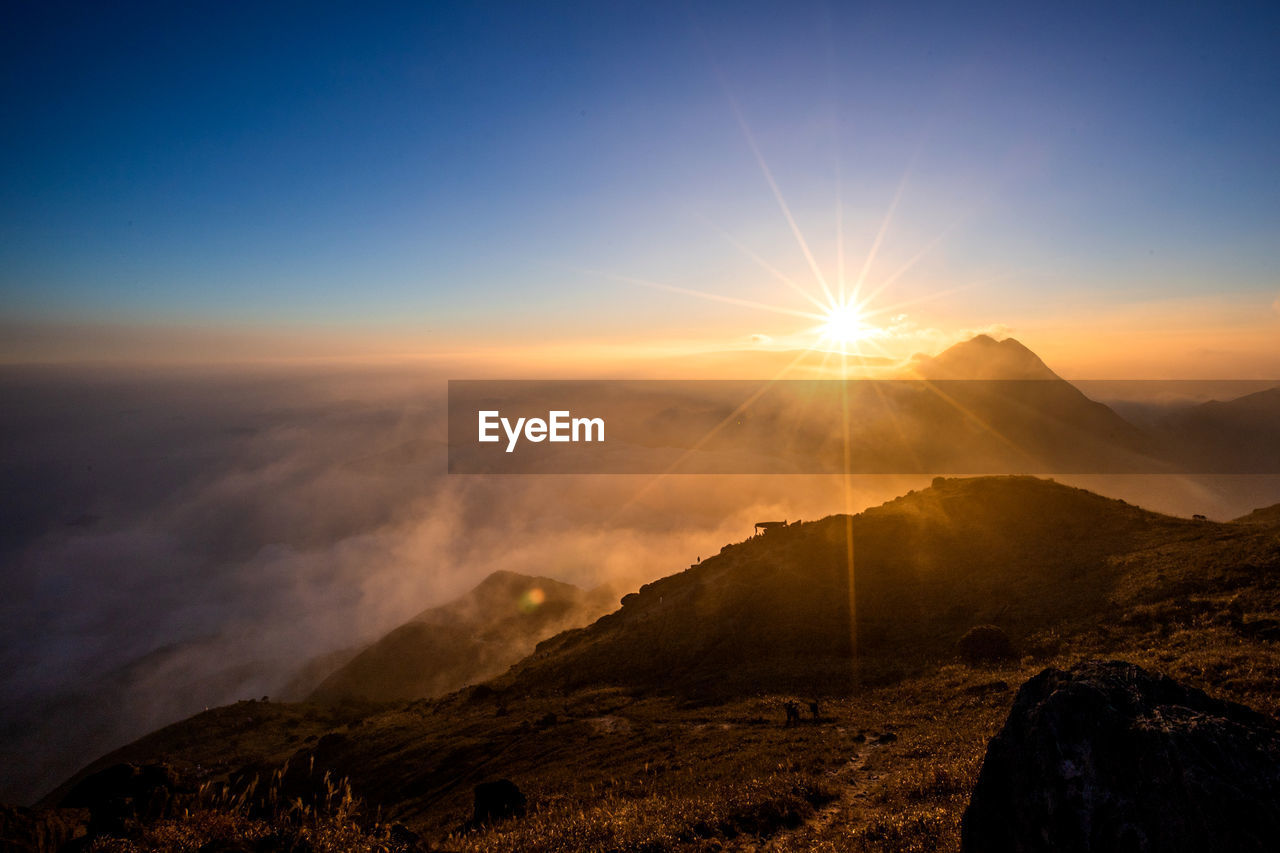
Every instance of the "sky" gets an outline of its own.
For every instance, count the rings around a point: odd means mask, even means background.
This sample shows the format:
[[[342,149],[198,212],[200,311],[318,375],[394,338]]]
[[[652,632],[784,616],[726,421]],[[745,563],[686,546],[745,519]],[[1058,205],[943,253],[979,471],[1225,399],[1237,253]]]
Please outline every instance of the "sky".
[[[599,347],[631,346],[636,351],[811,346],[815,297],[858,289],[876,345],[906,356],[987,328],[1019,337],[1059,370],[1086,375],[1280,375],[1280,250],[1274,236],[1280,223],[1280,56],[1280,13],[1261,5],[1097,4],[428,3],[76,4],[9,3],[0,39],[0,324],[5,362],[137,357],[486,353],[495,358],[568,347],[570,362]]]
[[[1065,378],[1280,378],[1280,11],[1242,4],[701,2],[409,3],[79,3],[9,0],[0,34],[0,465],[8,477],[0,572],[0,759],[0,794],[56,779],[94,753],[203,706],[268,691],[304,657],[368,640],[500,567],[588,582],[600,572],[632,582],[664,574],[751,532],[753,521],[862,508],[928,482],[819,483],[790,478],[666,479],[651,488],[606,477],[578,483],[450,478],[444,473],[441,407],[447,378],[733,375],[785,365],[794,349],[824,345],[826,290],[862,303],[854,344],[904,361],[982,332],[1018,338]],[[1158,509],[1227,518],[1276,499],[1275,483],[1103,482],[1097,489]],[[136,368],[214,363],[205,375]],[[219,374],[230,363],[266,368]]]

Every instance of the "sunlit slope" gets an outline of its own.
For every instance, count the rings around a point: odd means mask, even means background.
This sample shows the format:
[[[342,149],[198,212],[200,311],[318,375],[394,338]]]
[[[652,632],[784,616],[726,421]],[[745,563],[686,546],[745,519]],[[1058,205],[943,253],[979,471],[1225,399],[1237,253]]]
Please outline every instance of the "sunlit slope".
[[[1016,638],[1058,620],[1087,619],[1104,607],[1119,572],[1113,557],[1196,533],[1195,523],[1162,516],[1084,491],[1032,477],[945,480],[854,517],[838,516],[794,526],[737,544],[685,572],[655,582],[623,600],[623,608],[583,629],[571,631],[543,643],[502,682],[515,690],[560,689],[596,684],[630,685],[712,693],[763,690],[839,691],[932,657],[949,655],[957,639],[971,626],[995,622]],[[849,568],[849,530],[852,534],[852,574]],[[851,575],[857,607],[851,607]]]
[[[499,674],[532,650],[537,641],[565,628],[584,624],[607,609],[607,602],[598,595],[552,579],[502,571],[493,573],[461,599],[425,611],[384,636],[323,681],[309,697],[316,701],[392,701],[434,697]]]

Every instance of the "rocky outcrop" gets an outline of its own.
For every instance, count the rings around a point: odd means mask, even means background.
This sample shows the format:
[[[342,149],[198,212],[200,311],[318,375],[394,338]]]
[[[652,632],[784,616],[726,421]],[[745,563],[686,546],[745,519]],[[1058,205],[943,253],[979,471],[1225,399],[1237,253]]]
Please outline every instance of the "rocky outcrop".
[[[962,826],[962,849],[968,853],[1051,851],[1094,853],[1101,851],[1272,851],[1280,841],[1280,731],[1276,721],[1241,705],[1220,700],[1129,663],[1091,661],[1065,671],[1048,668],[1022,686],[1001,732],[991,741]]]

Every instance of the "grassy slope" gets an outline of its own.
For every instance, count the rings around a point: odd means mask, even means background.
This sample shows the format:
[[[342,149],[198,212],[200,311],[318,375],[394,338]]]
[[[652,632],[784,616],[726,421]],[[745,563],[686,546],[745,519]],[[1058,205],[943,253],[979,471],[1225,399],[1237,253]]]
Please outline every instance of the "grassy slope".
[[[709,593],[780,576],[805,592],[799,601],[840,600],[816,582],[835,577],[829,550],[845,519],[831,519],[730,548],[715,561],[649,586],[618,613],[550,644],[496,686],[509,692],[467,691],[438,701],[366,708],[241,703],[168,727],[96,763],[164,758],[214,778],[240,765],[271,766],[291,754],[349,778],[360,796],[440,842],[467,818],[474,783],[503,776],[515,780],[532,798],[529,818],[444,842],[452,849],[543,850],[750,846],[765,838],[772,849],[955,850],[959,820],[988,739],[1001,724],[1016,685],[1041,668],[1092,656],[1123,657],[1272,714],[1280,710],[1280,651],[1235,630],[1231,615],[1280,617],[1280,529],[1260,525],[1200,524],[1165,518],[1055,484],[1021,480],[952,481],[864,513],[855,521],[861,614],[874,605],[901,607],[899,622],[868,630],[862,654],[880,662],[868,673],[820,666],[805,693],[704,691],[701,671],[683,685],[676,673],[661,690],[649,661],[615,658],[624,685],[566,689],[560,654],[587,661],[627,648],[622,627],[674,599],[697,616],[745,626],[754,618],[782,630],[804,613],[797,604],[750,608],[751,597]],[[1007,668],[975,669],[947,662],[944,648],[961,626],[998,616],[1012,629],[1026,654]],[[783,728],[781,702],[823,691],[823,722]],[[722,666],[726,647],[753,648],[736,635],[719,645],[697,641]],[[885,661],[907,658],[898,679],[889,679]],[[861,731],[896,734],[891,743],[869,743]],[[764,601],[776,601],[784,584],[769,586]]]

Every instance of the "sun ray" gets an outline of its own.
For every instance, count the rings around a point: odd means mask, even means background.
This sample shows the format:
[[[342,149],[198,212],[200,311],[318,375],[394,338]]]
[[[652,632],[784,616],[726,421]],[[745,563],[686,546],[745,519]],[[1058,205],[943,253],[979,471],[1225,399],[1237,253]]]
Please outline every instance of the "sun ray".
[[[883,220],[853,287],[853,295],[855,299],[859,298],[863,285],[885,238],[903,194],[909,178],[911,168],[910,165],[900,181]]]
[[[973,289],[989,282],[985,280],[980,282],[972,282],[943,290],[932,291],[928,294],[897,302],[865,309],[863,311],[863,317],[868,320],[887,315],[891,315],[903,309]]]
[[[949,405],[965,417],[998,440],[1010,450],[1020,455],[1033,464],[1037,461],[1034,456],[998,430],[975,412],[966,407],[942,390],[935,381],[924,379],[923,383],[925,388]]]
[[[941,243],[956,228],[968,218],[964,216],[959,218],[948,225],[934,238],[889,276],[883,280],[867,295],[866,299],[871,300],[890,287]]]
[[[743,244],[726,231],[708,220],[704,219],[705,224],[720,235],[740,252],[760,266],[776,278],[788,286],[820,310],[826,310],[828,306],[815,297],[797,282],[770,264],[759,255]]]
[[[843,203],[842,172],[838,152],[835,164],[836,214],[836,258],[838,303],[843,304],[846,298],[844,233],[843,222]]]
[[[822,320],[824,315],[806,311],[768,304],[710,292],[676,286],[644,279],[599,271],[586,271],[592,274],[599,275],[618,281],[729,304],[809,319]]]
[[[848,584],[848,601],[850,624],[850,654],[856,665],[858,653],[857,618],[853,523],[852,468],[852,457],[850,445],[848,386],[847,381],[842,377],[841,384],[842,406],[842,487],[845,521],[846,565],[846,573]]]
[[[764,177],[806,260],[825,296],[829,301],[834,302],[835,298],[794,217],[776,181],[761,152],[736,100],[729,94],[729,101],[737,121]]]
[[[763,382],[761,386],[735,409],[688,448],[669,466],[665,470],[649,479],[626,501],[619,505],[610,517],[610,521],[617,519],[623,512],[634,505],[660,482],[673,475],[687,459],[700,449],[726,426],[744,412],[806,357],[815,351],[815,347],[811,346],[802,351],[771,378]]]

